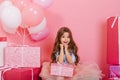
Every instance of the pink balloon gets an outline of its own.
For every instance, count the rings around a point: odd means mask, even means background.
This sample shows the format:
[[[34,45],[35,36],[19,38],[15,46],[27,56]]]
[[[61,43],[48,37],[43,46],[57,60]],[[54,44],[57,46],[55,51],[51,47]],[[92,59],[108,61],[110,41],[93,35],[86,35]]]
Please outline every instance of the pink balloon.
[[[25,7],[22,12],[22,18],[23,24],[25,24],[29,26],[33,26],[37,25],[42,21],[44,17],[44,13],[42,7],[38,6],[40,5],[33,4],[31,3],[30,5]]]
[[[22,11],[22,9],[29,5],[30,5],[31,0],[12,0],[13,4],[17,7]]]
[[[35,3],[40,5],[44,7],[44,8],[48,8],[50,5],[51,7],[51,5],[53,2],[53,0],[33,0],[34,3],[35,1]]]
[[[47,28],[44,29],[44,30],[36,34],[31,34],[31,36],[32,40],[36,41],[40,41],[46,38],[49,34],[49,32]]]

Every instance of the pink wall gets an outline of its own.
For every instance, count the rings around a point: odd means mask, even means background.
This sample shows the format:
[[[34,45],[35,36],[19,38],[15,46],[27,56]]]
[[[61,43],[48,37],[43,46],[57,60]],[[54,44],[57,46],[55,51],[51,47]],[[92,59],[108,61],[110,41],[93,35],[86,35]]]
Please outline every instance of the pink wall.
[[[45,40],[36,42],[33,41],[28,38],[26,40],[26,44],[34,45],[36,46],[40,46],[41,48],[41,58],[42,62],[47,60],[48,61],[50,60],[50,56],[52,49],[53,45],[57,30],[62,26],[68,26],[72,31],[74,39],[79,49],[78,53],[81,58],[81,61],[84,62],[96,62],[106,75],[108,72],[108,65],[106,62],[106,23],[106,19],[111,16],[113,16],[120,15],[120,0],[54,0],[54,2],[52,6],[45,10],[46,17],[48,22],[47,26],[50,31],[50,34]],[[14,37],[13,39],[13,35],[5,34],[3,30],[1,28],[0,30],[0,36],[8,36],[8,40],[9,42],[20,43],[20,41],[17,35],[14,36],[15,38]],[[17,37],[17,41],[16,39]]]
[[[106,61],[106,38],[107,40],[106,31],[106,22],[107,18],[111,16],[115,16],[120,15],[120,9],[119,11],[120,5],[120,1],[118,0],[55,0],[53,5],[46,11],[48,11],[47,16],[49,26],[48,26],[51,31],[51,33],[50,37],[53,39],[55,38],[56,30],[58,30],[59,27],[63,26],[67,26],[72,30],[74,38],[78,46],[79,50],[79,52],[78,52],[81,58],[81,61],[86,62],[94,62],[98,63],[100,67],[106,75],[108,72],[108,65]]]

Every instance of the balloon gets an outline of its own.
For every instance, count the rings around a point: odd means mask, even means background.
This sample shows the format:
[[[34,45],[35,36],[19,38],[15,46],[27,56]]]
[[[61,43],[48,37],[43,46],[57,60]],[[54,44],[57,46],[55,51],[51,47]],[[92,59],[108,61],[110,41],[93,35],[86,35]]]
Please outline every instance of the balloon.
[[[14,5],[20,9],[22,12],[22,9],[29,5],[30,5],[30,0],[12,0]]]
[[[0,4],[2,1],[4,0],[0,0]]]
[[[35,3],[40,5],[44,7],[44,8],[48,8],[53,2],[53,0],[33,0],[34,3],[35,1]]]
[[[12,2],[7,0],[5,1],[3,1],[0,5],[0,7],[3,6],[1,7],[6,6],[11,6],[12,4]]]
[[[29,33],[31,34],[34,33],[32,34],[38,33],[46,27],[46,18],[43,18],[42,22],[36,26],[31,26],[33,27],[28,28]]]
[[[3,30],[8,33],[15,34],[13,33],[17,32],[17,29],[15,28],[11,28],[8,26],[2,25]]]
[[[42,8],[39,6],[35,4],[31,4],[31,5],[25,7],[22,12],[22,18],[23,24],[25,24],[29,26],[33,26],[37,25],[42,21],[44,17],[44,13]]]
[[[29,26],[25,24],[21,24],[20,27],[23,28],[28,28]]]
[[[1,22],[4,27],[5,30],[7,30],[8,33],[10,31],[8,30],[7,29],[11,29],[10,32],[11,34],[12,32],[11,33],[12,29],[14,30],[16,30],[21,23],[21,14],[19,10],[19,9],[14,6],[9,6],[7,7],[6,7],[2,10],[1,15]],[[13,33],[14,33],[14,32],[13,31]]]
[[[10,1],[6,1],[8,0],[4,1],[0,4],[0,15],[1,17],[1,13],[4,8],[10,6],[12,6],[12,2]]]
[[[40,41],[46,38],[49,34],[49,32],[47,28],[44,29],[44,30],[36,34],[31,34],[31,36],[32,40],[36,41]]]

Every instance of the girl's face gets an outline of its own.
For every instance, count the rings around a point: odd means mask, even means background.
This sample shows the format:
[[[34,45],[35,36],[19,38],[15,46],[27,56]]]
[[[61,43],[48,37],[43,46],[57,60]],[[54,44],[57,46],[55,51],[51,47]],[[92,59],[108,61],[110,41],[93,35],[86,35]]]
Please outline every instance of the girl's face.
[[[66,45],[68,45],[70,41],[69,33],[68,32],[64,32],[60,39],[61,43],[61,44]]]

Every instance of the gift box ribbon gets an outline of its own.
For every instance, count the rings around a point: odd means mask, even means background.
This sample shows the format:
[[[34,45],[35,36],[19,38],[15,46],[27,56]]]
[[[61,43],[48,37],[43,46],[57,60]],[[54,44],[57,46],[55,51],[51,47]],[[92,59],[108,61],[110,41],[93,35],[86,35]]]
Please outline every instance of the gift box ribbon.
[[[118,17],[116,16],[113,21],[112,26],[111,24],[111,28],[113,28],[116,21]]]
[[[112,71],[111,70],[111,74],[112,76],[120,78],[120,75],[118,74],[116,73],[118,72]]]

